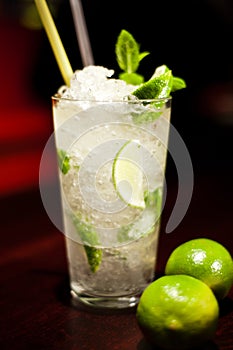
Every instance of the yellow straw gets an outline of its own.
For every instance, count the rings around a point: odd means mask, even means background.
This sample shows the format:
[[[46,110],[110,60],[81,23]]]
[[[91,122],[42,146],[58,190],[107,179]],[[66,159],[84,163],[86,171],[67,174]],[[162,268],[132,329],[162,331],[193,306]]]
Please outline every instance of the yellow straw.
[[[35,3],[45,29],[52,48],[56,59],[60,70],[66,85],[70,85],[70,79],[73,73],[72,68],[69,61],[58,33],[52,17],[51,15],[48,7],[45,0],[35,0]]]

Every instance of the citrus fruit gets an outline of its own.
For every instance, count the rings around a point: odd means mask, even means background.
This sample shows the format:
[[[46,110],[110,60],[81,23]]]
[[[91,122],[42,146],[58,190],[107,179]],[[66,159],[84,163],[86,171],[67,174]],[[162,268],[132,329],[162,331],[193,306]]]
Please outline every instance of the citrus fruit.
[[[137,98],[142,99],[146,99],[144,98],[151,99],[168,97],[169,96],[172,89],[172,73],[170,69],[166,72],[158,76],[154,76],[154,77],[138,87],[133,93]]]
[[[180,245],[172,252],[167,261],[165,269],[165,275],[180,274],[186,274],[198,278],[207,284],[212,290],[218,299],[223,299],[228,293],[233,283],[233,260],[228,250],[221,244],[213,240],[205,238],[198,238],[186,242]]]
[[[141,146],[139,142],[132,140],[125,143],[119,151],[116,156],[113,163],[113,167],[112,174],[114,186],[119,196],[124,202],[130,206],[137,208],[144,209],[145,207],[144,195],[143,184],[143,172],[140,166],[142,156],[141,151]]]
[[[177,349],[181,350],[200,345],[214,337],[217,327],[219,312],[218,302],[210,288],[206,284],[199,280],[190,276],[184,275],[173,275],[169,276],[164,276],[151,283],[143,292],[138,305],[136,315],[139,326],[148,341],[153,344],[163,349]]]

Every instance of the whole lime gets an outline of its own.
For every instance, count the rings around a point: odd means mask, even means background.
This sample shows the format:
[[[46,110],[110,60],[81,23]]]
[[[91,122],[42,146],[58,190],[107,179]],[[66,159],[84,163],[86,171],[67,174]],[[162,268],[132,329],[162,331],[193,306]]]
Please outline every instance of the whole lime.
[[[213,240],[205,238],[200,238],[196,239],[190,240],[180,245],[172,252],[167,261],[165,269],[165,275],[182,274],[189,275],[199,279],[206,283],[212,290],[218,299],[223,299],[229,292],[233,283],[233,260],[228,250],[221,244]]]
[[[139,325],[146,339],[151,343],[164,349],[177,349],[181,350],[200,345],[206,341],[212,339],[215,334],[217,326],[219,313],[218,303],[212,291],[206,284],[199,280],[190,276],[184,275],[174,275],[170,276],[164,276],[151,283],[143,292],[137,308],[136,317]]]

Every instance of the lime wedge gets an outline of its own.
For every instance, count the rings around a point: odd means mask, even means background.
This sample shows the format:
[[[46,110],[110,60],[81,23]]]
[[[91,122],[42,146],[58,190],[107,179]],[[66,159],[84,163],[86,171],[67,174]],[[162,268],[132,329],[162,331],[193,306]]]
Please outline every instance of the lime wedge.
[[[172,88],[172,74],[171,70],[168,70],[168,71],[162,74],[157,76],[157,74],[151,79],[138,87],[133,93],[137,98],[142,99],[146,99],[165,98],[169,96]]]
[[[152,79],[156,77],[160,76],[168,72],[169,70],[169,69],[166,65],[162,65],[156,68],[154,73],[151,78]]]
[[[116,156],[113,163],[112,173],[113,183],[119,197],[129,206],[141,209],[145,208],[144,194],[143,185],[143,172],[140,165],[142,162],[142,150],[141,145],[138,141],[134,140],[130,140],[125,143],[119,151]]]

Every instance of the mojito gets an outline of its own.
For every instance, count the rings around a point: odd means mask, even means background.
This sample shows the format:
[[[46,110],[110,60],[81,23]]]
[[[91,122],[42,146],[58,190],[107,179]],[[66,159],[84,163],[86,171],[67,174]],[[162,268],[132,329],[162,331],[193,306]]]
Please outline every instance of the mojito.
[[[154,278],[163,191],[171,106],[171,98],[165,98],[150,100],[141,100],[134,98],[131,92],[135,87],[116,79],[108,79],[111,72],[101,67],[90,66],[76,73],[70,88],[60,89],[59,93],[53,97],[53,110],[56,144],[58,157],[63,213],[64,229],[70,273],[71,293],[86,303],[98,306],[122,308],[135,305],[144,289]],[[92,88],[90,92],[90,79]]]

